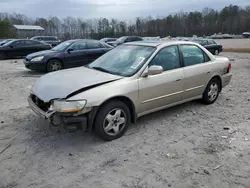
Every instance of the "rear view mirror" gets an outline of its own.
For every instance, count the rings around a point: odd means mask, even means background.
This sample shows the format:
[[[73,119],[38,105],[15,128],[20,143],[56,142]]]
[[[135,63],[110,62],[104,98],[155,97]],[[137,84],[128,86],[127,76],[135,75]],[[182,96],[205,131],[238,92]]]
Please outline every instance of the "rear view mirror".
[[[146,72],[144,72],[142,76],[145,77],[150,75],[154,75],[161,74],[163,71],[163,67],[161,66],[155,65],[151,65],[153,66],[150,66]]]

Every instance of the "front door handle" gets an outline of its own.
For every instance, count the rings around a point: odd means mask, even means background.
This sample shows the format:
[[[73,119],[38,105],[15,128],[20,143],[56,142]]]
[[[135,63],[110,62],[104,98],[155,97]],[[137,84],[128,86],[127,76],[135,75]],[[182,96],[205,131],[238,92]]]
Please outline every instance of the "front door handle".
[[[208,71],[207,74],[210,74],[211,72],[212,71]]]
[[[181,81],[181,79],[177,79],[176,82]]]

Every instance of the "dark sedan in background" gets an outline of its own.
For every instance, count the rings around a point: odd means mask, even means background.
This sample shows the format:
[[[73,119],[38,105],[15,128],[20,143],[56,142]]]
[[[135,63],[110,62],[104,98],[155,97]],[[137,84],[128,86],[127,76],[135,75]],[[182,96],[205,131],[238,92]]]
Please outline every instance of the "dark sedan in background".
[[[115,41],[114,42],[110,42],[107,44],[109,44],[116,47],[116,46],[120,45],[124,43],[138,41],[142,41],[143,39],[142,37],[134,36],[125,36],[121,37]]]
[[[219,53],[223,51],[223,46],[214,41],[215,40],[209,39],[194,39],[190,41],[195,42],[203,46],[214,55],[219,55]]]
[[[40,51],[45,50],[51,49],[51,46],[48,44],[41,42],[32,40],[22,39],[15,39],[17,40],[12,40],[8,42],[1,46],[0,47],[0,60],[3,60],[7,58],[22,57],[32,53]]]
[[[81,66],[85,65],[90,63],[99,57],[113,48],[113,47],[105,43],[96,40],[84,39],[79,39],[73,40],[66,41],[53,48],[50,50],[43,51],[31,54],[27,56],[24,61],[25,67],[32,70],[51,72],[63,69]]]
[[[36,37],[32,37],[31,40],[35,40],[45,42],[49,44],[53,47],[54,47],[61,43],[61,42],[57,37],[53,36],[34,36]]]

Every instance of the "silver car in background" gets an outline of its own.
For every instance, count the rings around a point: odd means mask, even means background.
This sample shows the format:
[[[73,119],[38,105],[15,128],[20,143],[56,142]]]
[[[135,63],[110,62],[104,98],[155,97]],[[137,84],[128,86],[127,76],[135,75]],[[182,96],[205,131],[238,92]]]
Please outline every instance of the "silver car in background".
[[[134,123],[138,117],[182,103],[197,99],[202,99],[205,104],[211,104],[215,102],[223,87],[229,84],[232,76],[231,71],[231,65],[229,59],[225,57],[214,56],[203,47],[196,43],[181,41],[152,41],[150,42],[142,41],[140,42],[126,43],[108,52],[87,66],[50,73],[43,76],[37,80],[32,89],[28,100],[31,107],[37,114],[45,118],[54,126],[64,125],[66,129],[71,130],[81,129],[85,131],[94,131],[103,139],[109,141],[121,137],[125,132],[131,122]]]

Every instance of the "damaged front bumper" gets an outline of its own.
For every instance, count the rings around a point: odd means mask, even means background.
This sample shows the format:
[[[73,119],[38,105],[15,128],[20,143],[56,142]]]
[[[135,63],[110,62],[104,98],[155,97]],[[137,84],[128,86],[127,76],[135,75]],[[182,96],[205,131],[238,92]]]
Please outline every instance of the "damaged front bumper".
[[[58,127],[58,126],[62,126],[69,132],[74,132],[78,130],[87,131],[92,131],[93,127],[92,125],[93,125],[94,118],[97,111],[97,109],[96,107],[92,109],[93,110],[85,114],[77,115],[79,114],[62,113],[58,113],[54,111],[50,111],[46,112],[39,108],[32,99],[30,95],[28,98],[28,102],[30,106],[30,107],[35,113],[43,118],[47,121],[53,126]]]

